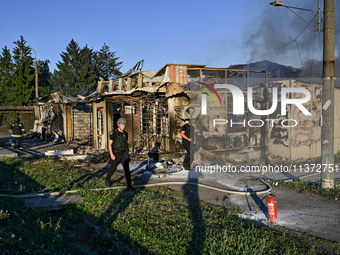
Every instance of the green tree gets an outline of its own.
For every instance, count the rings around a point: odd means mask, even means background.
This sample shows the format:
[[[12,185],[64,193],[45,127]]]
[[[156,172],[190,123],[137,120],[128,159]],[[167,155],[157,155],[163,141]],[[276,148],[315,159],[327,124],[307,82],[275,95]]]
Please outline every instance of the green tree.
[[[52,74],[51,75],[51,92],[59,92],[63,94],[62,92],[63,90],[63,86],[62,79],[60,73],[57,69],[54,69]]]
[[[62,61],[58,61],[56,65],[57,65],[58,70],[54,70],[52,77],[52,81],[54,90],[58,90],[63,94],[67,95],[67,91],[71,88],[76,87],[77,85],[76,73],[78,69],[78,57],[80,50],[79,45],[72,39],[66,48],[66,52],[62,52],[61,54]]]
[[[54,71],[52,76],[53,90],[58,89],[63,94],[67,96],[75,96],[82,93],[91,92],[94,90],[96,83],[96,76],[94,71],[93,56],[93,50],[86,46],[82,49],[80,49],[79,45],[72,39],[66,48],[66,52],[62,52],[61,56],[62,60],[57,62],[57,66],[58,70]]]
[[[11,54],[9,49],[8,49],[6,45],[2,50],[2,52],[0,56],[0,105],[8,105],[8,91],[11,85],[13,73],[13,64]]]
[[[123,62],[118,62],[119,57],[116,57],[115,52],[110,52],[110,49],[104,42],[104,46],[98,51],[94,51],[86,45],[84,48],[80,48],[78,43],[77,43],[72,39],[65,49],[67,51],[60,53],[62,60],[57,62],[57,70],[55,70],[51,76],[52,91],[59,91],[66,96],[87,95],[95,90],[100,76],[105,80],[114,79],[121,75],[120,69]]]
[[[31,99],[35,89],[33,85],[32,87],[32,83],[34,80],[34,73],[32,73],[32,70],[25,60],[21,60],[23,61],[18,62],[16,66],[16,75],[13,77],[12,81],[13,87],[12,85],[9,89],[8,98],[8,105],[14,105],[18,106],[25,105],[31,105],[30,100]]]
[[[108,46],[104,43],[104,44],[100,50],[95,53],[95,56],[96,70],[98,78],[101,77],[105,80],[115,79],[121,75],[120,69],[123,62],[118,62],[119,58],[120,57],[116,57],[116,52],[112,52],[110,51],[110,47]]]
[[[39,60],[38,63],[38,68],[39,72],[38,76],[39,86],[39,96],[41,97],[49,95],[51,92],[51,75],[48,64],[51,62],[48,60],[44,60],[46,61]]]
[[[92,49],[89,49],[87,45],[82,49],[81,48],[80,56],[81,54],[82,61],[85,65],[83,67],[81,71],[80,80],[81,84],[81,88],[79,92],[76,94],[81,94],[83,95],[88,94],[94,91],[96,88],[97,83],[98,79],[96,76],[95,69],[94,54],[95,54]]]
[[[14,68],[13,71],[12,84],[9,88],[8,99],[8,105],[19,105],[17,106],[26,105],[30,105],[30,99],[34,98],[34,92],[35,88],[34,83],[34,76],[33,59],[31,55],[31,50],[27,45],[26,47],[26,42],[22,36],[17,42],[19,45],[13,49]]]

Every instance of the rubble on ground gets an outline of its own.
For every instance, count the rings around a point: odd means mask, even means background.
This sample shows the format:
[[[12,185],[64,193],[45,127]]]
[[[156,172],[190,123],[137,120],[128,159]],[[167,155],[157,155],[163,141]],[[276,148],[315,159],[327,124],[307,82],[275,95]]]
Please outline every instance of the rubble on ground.
[[[78,148],[77,153],[76,155],[70,156],[62,156],[61,159],[64,160],[71,160],[76,161],[79,163],[90,164],[107,163],[109,160],[109,152],[104,150],[98,150],[98,151],[94,149],[89,146],[83,146]]]

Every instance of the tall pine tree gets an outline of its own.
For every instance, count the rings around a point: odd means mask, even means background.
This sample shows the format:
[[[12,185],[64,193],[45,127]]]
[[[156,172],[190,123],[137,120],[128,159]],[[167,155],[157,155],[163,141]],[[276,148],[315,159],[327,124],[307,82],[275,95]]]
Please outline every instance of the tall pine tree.
[[[38,65],[39,75],[38,73],[39,81],[39,96],[41,97],[49,95],[51,92],[51,75],[48,64],[51,62],[49,60],[45,60],[45,61],[40,60],[38,61]]]
[[[8,49],[6,45],[2,50],[2,52],[0,56],[0,105],[8,105],[8,92],[11,85],[12,78],[13,74],[13,64],[11,54],[9,49]]]
[[[58,69],[53,73],[52,80],[54,89],[59,89],[61,93],[67,96],[75,96],[78,94],[87,94],[88,92],[92,92],[95,88],[96,82],[96,78],[94,70],[93,59],[93,50],[86,46],[82,49],[80,49],[79,45],[72,39],[66,48],[66,52],[62,52],[61,56],[63,61],[58,61],[56,65]]]
[[[72,39],[65,49],[67,51],[60,53],[62,60],[57,62],[57,70],[55,70],[51,76],[52,91],[59,91],[66,96],[86,95],[96,90],[97,82],[101,76],[104,80],[115,79],[121,75],[120,69],[123,62],[118,62],[119,57],[115,57],[115,52],[110,52],[110,48],[104,43],[104,46],[98,51],[94,51],[86,45],[84,48],[80,48],[78,43],[77,43]]]
[[[92,49],[89,49],[87,45],[81,50],[80,54],[82,59],[83,64],[84,62],[85,64],[81,70],[80,79],[81,77],[80,84],[81,82],[80,90],[78,94],[80,94],[84,95],[94,91],[96,87],[97,81],[96,73],[95,72],[94,53]]]
[[[95,59],[97,75],[98,77],[102,77],[105,80],[115,79],[121,75],[120,69],[123,62],[118,62],[119,58],[115,56],[116,52],[110,52],[110,47],[108,46],[104,43],[104,44],[100,50],[95,53]]]
[[[31,56],[31,49],[27,46],[25,46],[26,42],[22,35],[20,39],[21,40],[17,41],[19,45],[13,49],[14,68],[12,80],[12,84],[9,88],[8,105],[19,105],[17,106],[26,105],[30,105],[30,99],[34,98],[34,93],[35,89],[34,82],[34,76],[33,59]]]

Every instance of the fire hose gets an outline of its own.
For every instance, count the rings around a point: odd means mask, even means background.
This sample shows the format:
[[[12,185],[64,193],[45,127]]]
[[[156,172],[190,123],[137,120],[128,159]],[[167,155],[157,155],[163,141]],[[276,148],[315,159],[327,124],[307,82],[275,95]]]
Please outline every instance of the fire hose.
[[[134,185],[133,188],[142,188],[154,186],[177,185],[193,185],[213,190],[230,194],[241,195],[259,195],[269,193],[272,189],[271,185],[259,178],[258,178],[266,187],[265,189],[257,191],[239,191],[220,188],[215,187],[199,183],[191,182],[182,182],[184,181],[176,182],[165,182],[146,184]],[[26,198],[50,196],[58,196],[60,195],[76,193],[83,190],[68,190],[66,191],[49,192],[41,193],[35,193],[20,195],[0,194],[0,197],[5,197]],[[116,186],[114,187],[88,189],[86,190],[97,191],[121,189],[127,188],[124,186]]]

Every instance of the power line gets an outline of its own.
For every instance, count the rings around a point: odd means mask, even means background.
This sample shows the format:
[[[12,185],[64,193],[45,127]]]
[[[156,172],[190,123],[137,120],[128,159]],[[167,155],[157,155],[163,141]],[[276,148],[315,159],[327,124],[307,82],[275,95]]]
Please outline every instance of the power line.
[[[274,50],[259,57],[255,58],[249,60],[249,62],[251,62],[258,59],[263,58],[263,57],[273,53],[287,46],[297,40],[308,27],[310,25],[308,24],[297,37],[293,40]],[[318,14],[314,15],[314,16],[310,22],[310,23],[314,20],[317,15]]]
[[[315,39],[315,33],[316,33],[314,30],[314,37],[313,41],[312,56],[311,60],[310,75],[310,83],[311,81],[313,70],[314,56],[314,51],[315,41],[316,37]]]
[[[310,82],[313,80],[311,80],[312,78],[313,69],[314,59],[314,50],[316,37],[315,36],[316,31],[314,29],[313,39],[312,54],[310,68],[310,75],[309,79],[310,77]],[[317,23],[316,21],[315,23]],[[318,4],[319,6],[319,3]]]
[[[296,44],[300,59],[301,63],[301,65],[303,68],[305,76],[305,78],[307,78],[306,75],[305,68],[304,68],[301,56],[297,41],[298,40],[295,40]]]
[[[285,47],[295,41],[295,39],[291,41],[288,43],[287,43],[284,45],[276,49],[271,52],[265,54],[259,57],[255,58],[249,60],[249,62],[251,62],[257,59],[263,58],[263,57],[273,53]]]

